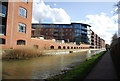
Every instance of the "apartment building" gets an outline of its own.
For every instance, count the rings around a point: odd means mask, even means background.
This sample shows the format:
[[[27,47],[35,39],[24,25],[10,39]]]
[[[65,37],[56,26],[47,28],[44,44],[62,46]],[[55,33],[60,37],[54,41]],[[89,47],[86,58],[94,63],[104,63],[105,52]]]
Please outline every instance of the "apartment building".
[[[14,48],[18,47],[22,45],[29,45],[31,37],[31,30],[32,14],[32,0],[28,1],[30,0],[17,0],[17,2],[13,2],[10,0],[6,1],[8,2],[4,2],[0,3],[0,18],[2,21],[0,24],[0,46],[2,46],[2,48]]]
[[[91,30],[90,31],[90,42],[91,48],[105,48],[105,40],[101,38]]]
[[[88,28],[91,27],[90,25],[81,23],[77,23],[65,24],[34,24],[36,23],[32,24],[32,37],[39,37],[43,36],[45,39],[49,39],[64,40],[66,42],[76,42],[78,44],[82,43],[87,44],[89,44],[88,33]]]

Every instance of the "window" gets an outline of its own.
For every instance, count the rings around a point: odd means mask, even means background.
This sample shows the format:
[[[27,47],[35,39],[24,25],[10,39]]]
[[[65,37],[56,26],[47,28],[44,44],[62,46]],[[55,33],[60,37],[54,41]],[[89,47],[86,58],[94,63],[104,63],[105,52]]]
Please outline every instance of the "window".
[[[6,39],[0,38],[0,44],[5,44],[6,41],[4,40]]]
[[[18,32],[26,33],[26,25],[21,23],[18,23]]]
[[[6,29],[5,25],[0,25],[0,35],[5,35],[6,33]]]
[[[27,0],[22,0],[22,1],[27,3],[29,1]]]
[[[25,40],[17,40],[17,45],[25,45]]]
[[[0,13],[5,14],[6,14],[7,9],[6,6],[2,5],[0,5],[0,10],[1,8]]]
[[[48,31],[48,29],[45,30]]]
[[[72,33],[69,34],[72,35]]]
[[[19,8],[19,16],[24,17],[26,18],[27,16],[27,10],[24,8]]]
[[[80,28],[80,24],[74,24],[74,28]]]

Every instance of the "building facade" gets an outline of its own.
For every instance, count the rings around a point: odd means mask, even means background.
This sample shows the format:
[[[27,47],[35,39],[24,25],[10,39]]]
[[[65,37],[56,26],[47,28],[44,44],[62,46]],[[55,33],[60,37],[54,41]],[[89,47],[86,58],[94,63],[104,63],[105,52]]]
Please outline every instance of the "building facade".
[[[90,42],[91,48],[105,48],[105,40],[101,38],[91,30],[90,31]]]
[[[89,39],[91,38],[90,31],[91,30],[89,30],[91,26],[87,24],[81,23],[62,24],[32,24],[32,28],[31,26],[32,18],[32,0],[16,0],[20,2],[10,2],[11,0],[6,1],[8,2],[4,2],[0,3],[0,20],[1,18],[2,22],[0,22],[0,47],[5,48],[10,48],[12,49],[21,47],[25,46],[29,46],[41,49],[50,49],[54,47],[54,49],[74,49],[89,48],[92,43],[93,42],[94,48],[98,48],[102,47],[101,45],[105,46],[104,45],[104,40],[100,40],[101,38],[96,34],[94,34],[94,42],[90,40]],[[40,40],[39,37],[44,37],[44,40],[40,38]],[[48,40],[50,39],[56,39],[54,40]],[[32,36],[31,34],[32,31]],[[58,40],[60,41],[55,41]],[[86,45],[87,44],[89,45]]]
[[[42,36],[46,39],[50,39],[63,40],[66,42],[76,42],[76,44],[84,43],[85,44],[89,44],[88,32],[88,28],[91,27],[90,25],[81,23],[72,23],[70,24],[32,24],[32,37],[38,37]]]
[[[29,2],[28,0],[19,0],[19,2],[11,2],[11,0],[6,1],[8,2],[4,2],[0,3],[0,7],[2,11],[0,13],[0,18],[2,21],[0,24],[0,46],[2,46],[2,48],[15,48],[21,45],[29,45],[31,37],[31,30],[32,14],[32,1]]]

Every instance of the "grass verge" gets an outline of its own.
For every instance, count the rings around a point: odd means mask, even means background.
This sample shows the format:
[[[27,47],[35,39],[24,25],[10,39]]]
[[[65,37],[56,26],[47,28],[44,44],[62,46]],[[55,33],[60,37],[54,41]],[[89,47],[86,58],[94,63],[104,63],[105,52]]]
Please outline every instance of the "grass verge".
[[[104,52],[101,52],[95,55],[90,58],[86,58],[86,61],[85,61],[81,64],[78,66],[77,66],[71,70],[68,71],[68,72],[61,74],[53,76],[47,79],[47,81],[71,81],[80,80],[84,80],[84,79],[92,69],[95,65],[100,59],[101,57],[106,51],[102,51]]]

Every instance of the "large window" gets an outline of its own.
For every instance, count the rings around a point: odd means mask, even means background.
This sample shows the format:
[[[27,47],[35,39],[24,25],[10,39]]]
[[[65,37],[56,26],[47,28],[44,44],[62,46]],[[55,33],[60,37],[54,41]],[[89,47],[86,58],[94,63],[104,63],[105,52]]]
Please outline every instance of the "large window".
[[[0,25],[0,35],[5,35],[6,33],[6,27],[4,25]]]
[[[5,44],[6,41],[4,40],[6,39],[0,38],[0,44]]]
[[[7,10],[6,6],[2,5],[0,5],[0,16],[5,17],[6,15]]]
[[[24,17],[26,18],[27,16],[27,10],[25,8],[21,8],[20,6],[19,11],[19,16]]]
[[[18,23],[18,32],[26,33],[26,25],[21,23]]]
[[[17,40],[17,45],[25,45],[25,40]]]

